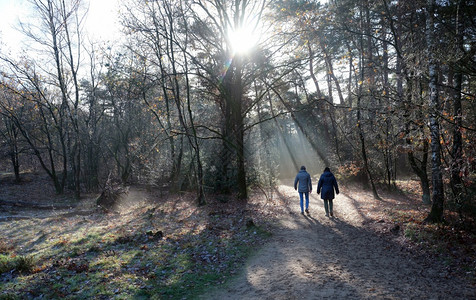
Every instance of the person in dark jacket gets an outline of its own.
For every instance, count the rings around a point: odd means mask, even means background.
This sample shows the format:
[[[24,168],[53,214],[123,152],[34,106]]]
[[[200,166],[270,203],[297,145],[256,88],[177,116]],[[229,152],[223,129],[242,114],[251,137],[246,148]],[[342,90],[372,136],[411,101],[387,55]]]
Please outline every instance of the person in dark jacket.
[[[326,216],[333,216],[333,200],[335,197],[334,192],[334,188],[336,194],[339,194],[339,190],[337,182],[335,176],[333,175],[328,167],[326,167],[318,182],[317,194],[321,194],[321,197],[324,201],[324,205]]]
[[[305,212],[309,214],[309,193],[312,192],[312,187],[311,178],[310,174],[306,171],[306,167],[302,165],[300,170],[296,176],[294,183],[294,187],[299,193],[300,198],[300,202],[301,214],[304,214],[303,200],[303,196],[304,194],[306,200],[305,205]]]

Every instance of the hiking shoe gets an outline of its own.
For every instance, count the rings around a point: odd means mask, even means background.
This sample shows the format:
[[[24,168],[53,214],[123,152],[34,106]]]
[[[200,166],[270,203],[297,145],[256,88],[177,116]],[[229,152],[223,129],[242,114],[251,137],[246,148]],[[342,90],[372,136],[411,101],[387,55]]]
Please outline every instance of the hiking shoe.
[[[327,214],[324,216],[329,217],[329,214],[325,213]]]
[[[331,211],[330,216],[333,217],[333,212],[332,213]]]
[[[301,212],[302,215],[304,215],[304,212]]]
[[[307,209],[304,211],[308,214],[309,214],[309,210]]]

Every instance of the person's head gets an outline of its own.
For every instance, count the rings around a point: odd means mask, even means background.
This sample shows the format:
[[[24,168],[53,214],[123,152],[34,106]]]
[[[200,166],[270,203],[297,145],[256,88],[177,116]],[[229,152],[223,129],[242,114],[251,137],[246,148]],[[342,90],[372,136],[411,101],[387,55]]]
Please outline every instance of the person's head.
[[[305,166],[301,166],[300,170],[306,170],[306,167]]]
[[[325,167],[324,172],[330,172],[330,168],[329,167]]]

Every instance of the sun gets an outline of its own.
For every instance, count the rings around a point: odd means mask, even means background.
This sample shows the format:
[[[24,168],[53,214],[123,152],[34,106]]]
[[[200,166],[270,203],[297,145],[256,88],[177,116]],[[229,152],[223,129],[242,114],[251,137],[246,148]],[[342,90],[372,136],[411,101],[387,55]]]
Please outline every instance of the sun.
[[[232,51],[234,55],[238,54],[242,55],[247,54],[258,44],[260,36],[253,28],[243,27],[237,30],[233,30],[228,32],[228,36],[231,44]]]

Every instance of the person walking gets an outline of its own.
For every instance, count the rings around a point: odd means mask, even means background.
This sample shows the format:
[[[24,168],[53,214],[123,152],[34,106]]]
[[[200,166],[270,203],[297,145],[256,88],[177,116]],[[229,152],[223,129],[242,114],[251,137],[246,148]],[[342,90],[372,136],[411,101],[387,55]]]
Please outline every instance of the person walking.
[[[317,194],[321,194],[321,199],[323,199],[326,216],[333,216],[333,200],[335,197],[334,192],[334,188],[336,194],[339,194],[339,190],[336,178],[331,171],[329,167],[326,167],[318,182]]]
[[[309,193],[312,192],[312,187],[311,178],[310,174],[306,171],[306,167],[305,166],[301,166],[300,170],[296,176],[294,183],[294,189],[298,191],[300,198],[300,202],[301,214],[304,214],[304,208],[303,197],[304,195],[306,201],[305,204],[305,211],[308,215],[309,213]]]

